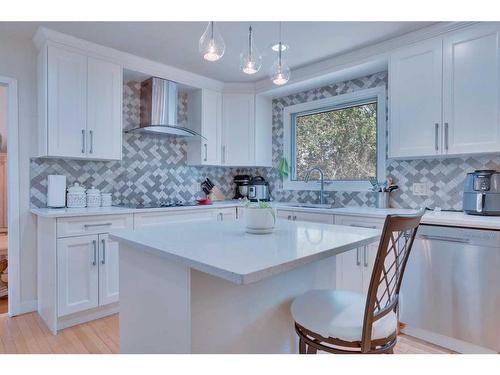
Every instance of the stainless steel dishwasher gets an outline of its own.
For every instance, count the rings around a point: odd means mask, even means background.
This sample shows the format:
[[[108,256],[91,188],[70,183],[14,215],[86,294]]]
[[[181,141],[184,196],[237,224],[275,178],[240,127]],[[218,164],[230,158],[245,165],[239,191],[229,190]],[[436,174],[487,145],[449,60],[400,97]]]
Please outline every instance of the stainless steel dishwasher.
[[[500,231],[421,225],[408,261],[400,293],[400,321],[406,324],[405,333],[463,353],[471,353],[500,352]]]

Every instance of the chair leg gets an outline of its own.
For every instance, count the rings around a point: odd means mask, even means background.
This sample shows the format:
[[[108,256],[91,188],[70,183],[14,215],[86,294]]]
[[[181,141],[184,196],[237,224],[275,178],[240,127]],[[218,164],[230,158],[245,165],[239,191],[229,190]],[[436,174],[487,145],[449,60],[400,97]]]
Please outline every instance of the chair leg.
[[[307,354],[317,354],[317,349],[314,347],[310,345],[309,345],[307,349]]]
[[[394,354],[394,348],[392,348],[388,350],[387,353],[388,354]]]
[[[302,338],[299,338],[299,354],[306,354],[306,345]]]

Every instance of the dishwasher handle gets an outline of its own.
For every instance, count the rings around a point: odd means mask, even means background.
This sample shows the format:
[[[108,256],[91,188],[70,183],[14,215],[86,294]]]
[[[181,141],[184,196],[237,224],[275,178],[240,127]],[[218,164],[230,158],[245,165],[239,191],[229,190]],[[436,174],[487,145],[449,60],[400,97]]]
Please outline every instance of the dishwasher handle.
[[[422,234],[418,236],[422,239],[442,241],[458,243],[469,243],[470,241],[469,239],[463,238],[459,238],[446,236],[432,235],[430,235]]]

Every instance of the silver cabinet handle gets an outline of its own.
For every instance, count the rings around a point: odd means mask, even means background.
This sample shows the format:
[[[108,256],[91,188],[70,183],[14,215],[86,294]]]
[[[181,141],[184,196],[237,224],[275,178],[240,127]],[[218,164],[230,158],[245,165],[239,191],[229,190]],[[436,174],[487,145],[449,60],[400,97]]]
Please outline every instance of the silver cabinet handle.
[[[205,142],[204,147],[204,160],[206,163],[207,159],[207,145]]]
[[[106,259],[106,240],[104,239],[101,240],[102,248],[102,255],[101,264],[103,264],[104,266]]]
[[[435,123],[435,150],[438,151],[439,149],[438,138],[439,140],[439,123]]]
[[[368,257],[367,246],[364,246],[363,253],[364,251],[364,266],[367,267],[368,267]]]
[[[220,221],[223,221],[223,213],[221,212],[218,213],[218,218],[220,218]]]
[[[288,215],[288,220],[291,220],[292,218],[292,216],[290,215]]]
[[[359,255],[360,251],[359,250],[361,249],[357,248],[356,251],[356,265],[359,266],[360,266],[361,262],[360,261],[360,253]]]
[[[93,143],[94,143],[93,130],[91,130],[89,131],[90,143],[90,148],[89,153],[92,154],[93,154],[93,148],[94,150]]]
[[[419,237],[423,239],[430,240],[444,241],[458,243],[469,243],[470,241],[469,239],[463,238],[457,238],[445,236],[431,235],[427,235],[423,234],[419,236]]]
[[[105,223],[101,223],[91,224],[85,224],[84,227],[86,229],[94,227],[105,226],[110,226],[113,224],[109,222]]]
[[[94,265],[94,267],[97,263],[97,241],[95,240],[92,241],[93,247],[93,260],[92,265]]]
[[[293,217],[293,221],[294,221],[298,218],[297,217],[295,214]]]
[[[222,160],[221,160],[224,165],[226,161],[226,147],[224,144],[222,147],[222,154],[221,156]]]
[[[444,131],[445,129],[445,149],[448,150],[449,146],[449,137],[448,139],[449,133],[449,125],[446,121],[444,125],[445,126]]]
[[[86,142],[85,129],[82,129],[81,134],[82,132],[82,146],[81,153],[84,154],[85,154],[85,147],[86,149],[85,144]]]
[[[376,226],[375,225],[371,226],[369,225],[355,224],[351,224],[348,226],[362,228],[372,229],[376,229]]]

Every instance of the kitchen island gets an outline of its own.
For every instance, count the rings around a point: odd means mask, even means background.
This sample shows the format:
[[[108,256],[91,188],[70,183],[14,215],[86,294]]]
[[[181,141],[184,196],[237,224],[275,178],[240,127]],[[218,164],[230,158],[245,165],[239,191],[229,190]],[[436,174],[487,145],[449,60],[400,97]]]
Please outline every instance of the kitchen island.
[[[262,235],[246,234],[243,221],[213,222],[188,222],[163,225],[133,231],[125,230],[113,232],[110,237],[120,242],[120,352],[125,353],[297,353],[298,349],[289,307],[293,298],[313,288],[335,288],[335,255],[377,241],[381,230],[315,223],[278,220],[277,227],[272,234]]]

